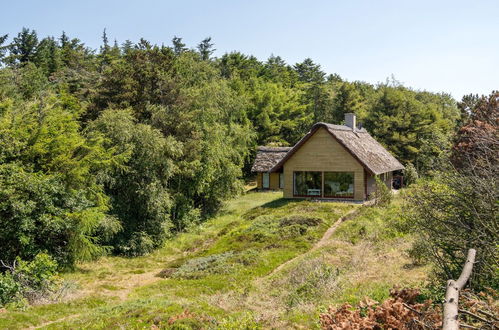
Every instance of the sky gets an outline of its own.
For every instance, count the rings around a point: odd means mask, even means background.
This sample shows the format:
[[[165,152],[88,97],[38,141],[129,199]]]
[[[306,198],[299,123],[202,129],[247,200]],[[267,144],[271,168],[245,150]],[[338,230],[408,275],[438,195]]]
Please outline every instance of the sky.
[[[133,1],[121,0],[38,0],[11,1],[0,0],[2,11],[0,22],[0,35],[8,33],[12,39],[23,27],[35,29],[42,38],[48,35],[59,36],[63,30],[71,37],[76,37],[92,48],[99,48],[102,32],[106,28],[109,39],[121,43],[126,40],[138,41],[142,37],[154,43],[170,45],[173,36],[181,37],[189,47],[194,47],[204,38],[210,36],[215,44],[215,56],[220,56],[227,52],[239,51],[265,61],[271,54],[281,56],[287,63],[294,64],[310,57],[328,73],[337,73],[348,81],[360,80],[375,84],[393,76],[405,85],[415,89],[449,93],[458,100],[464,95],[472,93],[488,94],[493,90],[499,90],[499,0],[453,0],[416,0],[314,1],[294,0],[280,1],[242,0],[170,1],[148,0]]]

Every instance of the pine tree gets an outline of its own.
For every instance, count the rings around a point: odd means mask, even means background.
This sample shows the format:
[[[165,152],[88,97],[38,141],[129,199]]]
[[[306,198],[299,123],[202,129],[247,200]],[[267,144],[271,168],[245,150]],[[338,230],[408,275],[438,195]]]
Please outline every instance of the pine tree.
[[[174,46],[174,51],[176,55],[179,55],[187,50],[187,47],[185,47],[186,45],[182,42],[182,38],[175,36],[174,36],[172,40],[173,48]]]
[[[1,65],[4,56],[8,49],[8,46],[1,46],[4,44],[8,37],[8,34],[7,34],[3,36],[0,36],[0,63]]]
[[[308,58],[301,63],[297,63],[294,67],[301,81],[307,83],[324,83],[325,74],[322,70],[320,65],[314,63],[312,59]]]
[[[126,55],[127,54],[133,49],[133,42],[129,40],[125,40],[121,47],[121,52]]]
[[[10,56],[6,58],[8,62],[12,64],[21,63],[21,64],[35,60],[38,44],[38,39],[36,31],[25,28],[23,28],[21,32],[14,38],[12,44],[9,46]]]
[[[216,49],[213,48],[214,44],[215,43],[211,43],[211,37],[208,37],[201,41],[201,42],[197,47],[200,55],[201,55],[202,60],[209,60],[211,56]]]

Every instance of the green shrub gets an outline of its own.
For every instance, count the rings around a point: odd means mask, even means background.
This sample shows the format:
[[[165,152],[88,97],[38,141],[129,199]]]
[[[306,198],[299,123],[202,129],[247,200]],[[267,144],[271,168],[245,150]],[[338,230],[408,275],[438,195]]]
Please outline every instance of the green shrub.
[[[11,273],[6,273],[4,274],[0,274],[0,306],[3,306],[15,300],[19,297],[21,290],[19,283],[15,281]]]
[[[46,298],[58,287],[59,281],[56,270],[58,266],[56,261],[50,256],[44,253],[40,253],[31,261],[24,261],[17,257],[16,263],[11,266],[6,273],[0,275],[0,305],[4,305],[13,302],[18,301],[24,298],[29,302],[34,302],[38,300]]]
[[[307,233],[309,227],[317,226],[323,221],[321,218],[298,215],[293,215],[277,219],[272,216],[267,216],[263,215],[254,219],[251,226],[235,234],[238,241],[255,242],[270,242],[274,244],[280,240],[285,239],[291,239],[303,236]]]
[[[439,279],[441,286],[447,279],[455,279],[459,277],[469,248],[473,248],[477,250],[476,261],[473,270],[470,285],[475,291],[487,288],[499,289],[498,265],[499,255],[499,234],[498,187],[497,176],[490,176],[486,177],[471,175],[466,175],[453,171],[447,171],[430,180],[420,180],[407,191],[406,197],[408,208],[405,213],[415,235],[417,244],[411,252],[414,258],[433,263],[434,277]]]
[[[387,186],[379,177],[380,176],[375,176],[375,179],[376,189],[374,193],[375,203],[375,205],[384,206],[389,205],[393,197],[391,191]]]
[[[337,286],[337,279],[339,274],[338,269],[327,264],[320,258],[303,263],[289,274],[289,286],[288,293],[286,300],[288,307],[291,307],[327,296],[333,293],[334,290]]]
[[[408,163],[404,169],[403,171],[404,179],[404,184],[408,186],[416,182],[419,177],[419,176],[416,169],[412,163]]]
[[[318,217],[310,217],[302,215],[290,215],[292,216],[285,217],[280,220],[280,225],[281,227],[293,225],[297,224],[298,225],[303,225],[308,227],[315,226],[316,226],[323,222],[323,219],[322,219]]]
[[[194,279],[201,278],[208,275],[215,274],[226,274],[234,270],[239,265],[228,261],[234,256],[234,252],[230,251],[224,253],[201,257],[190,259],[177,269],[172,275],[173,278],[177,278]]]

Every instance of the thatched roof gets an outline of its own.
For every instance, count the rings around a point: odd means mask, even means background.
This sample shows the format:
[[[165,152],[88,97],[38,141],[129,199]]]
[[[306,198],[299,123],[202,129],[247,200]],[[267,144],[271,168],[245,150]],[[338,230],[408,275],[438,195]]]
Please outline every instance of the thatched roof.
[[[258,146],[257,152],[255,160],[251,170],[253,172],[269,172],[286,154],[292,147],[274,147]]]
[[[405,167],[393,156],[364,129],[357,129],[353,130],[349,127],[341,125],[334,125],[320,122],[315,124],[309,132],[273,167],[271,171],[276,171],[280,169],[287,160],[321,127],[325,128],[331,135],[335,139],[355,158],[361,163],[366,170],[372,174],[376,175],[397,170],[401,170]]]

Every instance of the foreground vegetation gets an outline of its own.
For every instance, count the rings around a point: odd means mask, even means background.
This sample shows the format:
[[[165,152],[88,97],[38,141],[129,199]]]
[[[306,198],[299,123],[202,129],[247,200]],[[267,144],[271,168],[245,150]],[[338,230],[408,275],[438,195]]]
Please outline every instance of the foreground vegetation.
[[[414,285],[424,280],[427,269],[421,266],[413,266],[404,251],[410,246],[410,238],[399,229],[401,198],[386,207],[364,207],[353,204],[282,200],[282,193],[250,193],[228,203],[223,214],[178,236],[150,255],[136,258],[106,257],[96,262],[80,264],[74,272],[63,275],[68,284],[66,295],[49,304],[27,307],[22,311],[13,307],[0,314],[0,327],[15,328],[33,326],[44,326],[48,328],[108,328],[152,326],[171,327],[177,326],[229,328],[247,326],[251,327],[318,326],[318,314],[330,304],[349,302],[356,304],[366,295],[381,300],[387,297],[392,285]],[[350,219],[340,224],[328,240],[319,241],[327,229],[342,216],[353,211]]]

